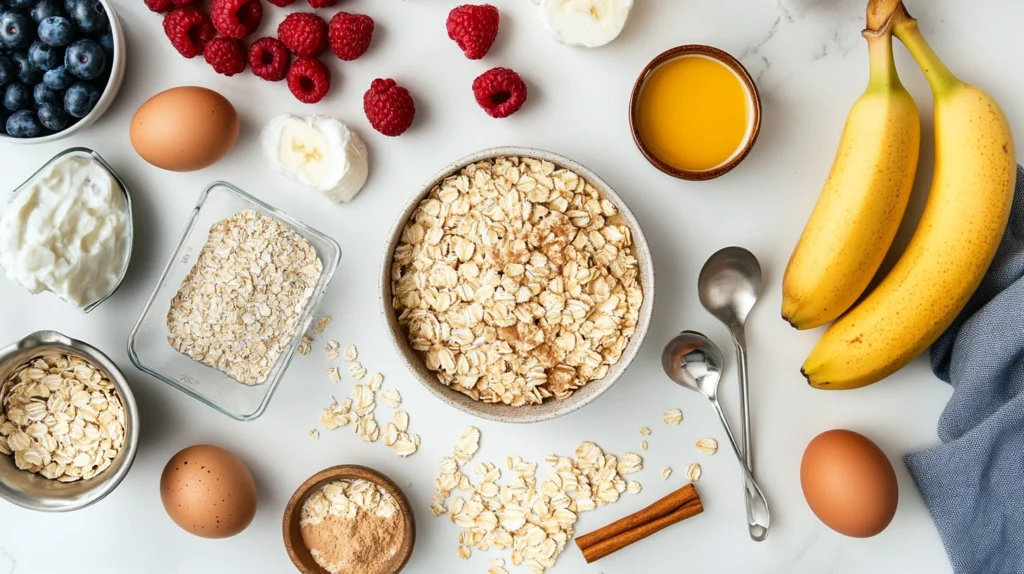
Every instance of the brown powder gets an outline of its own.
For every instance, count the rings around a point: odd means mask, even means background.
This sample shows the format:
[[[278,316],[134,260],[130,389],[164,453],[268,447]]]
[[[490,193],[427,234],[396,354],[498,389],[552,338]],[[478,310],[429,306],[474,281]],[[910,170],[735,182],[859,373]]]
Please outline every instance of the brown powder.
[[[320,566],[332,574],[382,574],[385,565],[400,549],[404,539],[403,516],[399,511],[387,518],[359,509],[354,519],[342,516],[328,515],[319,524],[306,524],[301,527],[301,534],[304,543]]]

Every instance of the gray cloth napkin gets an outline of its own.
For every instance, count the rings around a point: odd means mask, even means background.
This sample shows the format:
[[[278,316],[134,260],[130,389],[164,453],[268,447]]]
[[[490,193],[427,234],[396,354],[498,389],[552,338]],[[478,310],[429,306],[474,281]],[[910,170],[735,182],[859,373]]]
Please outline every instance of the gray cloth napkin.
[[[1018,165],[1017,186],[1010,222],[997,254],[982,283],[957,320],[930,349],[934,374],[954,386],[953,396],[939,419],[938,435],[943,444],[922,452],[906,455],[904,459],[935,522],[956,574],[1024,574],[1024,170]]]

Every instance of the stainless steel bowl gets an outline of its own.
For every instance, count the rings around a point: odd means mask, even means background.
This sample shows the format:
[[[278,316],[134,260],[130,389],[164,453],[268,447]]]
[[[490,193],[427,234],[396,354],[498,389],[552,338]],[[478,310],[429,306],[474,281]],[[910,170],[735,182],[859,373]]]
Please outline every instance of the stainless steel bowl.
[[[109,468],[91,479],[67,483],[48,479],[16,468],[13,457],[0,455],[0,497],[14,504],[33,510],[48,512],[63,512],[81,509],[97,502],[114,490],[126,476],[135,458],[139,435],[139,420],[136,402],[125,377],[115,363],[102,352],[88,344],[68,337],[56,331],[39,331],[0,349],[0,381],[5,380],[17,368],[38,355],[54,350],[83,358],[103,370],[120,395],[126,412],[125,444]]]

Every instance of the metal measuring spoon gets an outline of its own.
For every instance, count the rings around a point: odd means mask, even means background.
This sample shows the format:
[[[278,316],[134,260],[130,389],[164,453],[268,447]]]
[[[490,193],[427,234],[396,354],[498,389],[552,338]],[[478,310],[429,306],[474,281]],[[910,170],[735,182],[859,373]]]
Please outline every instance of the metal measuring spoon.
[[[739,247],[727,247],[713,254],[707,261],[701,271],[698,280],[698,296],[705,309],[726,325],[729,330],[736,352],[740,386],[741,436],[741,448],[748,470],[754,473],[750,427],[749,390],[744,325],[747,317],[757,300],[762,288],[762,274],[758,259],[749,251]],[[752,532],[750,537],[761,541],[767,533]],[[749,517],[752,502],[748,498],[747,509]]]
[[[744,474],[747,505],[748,530],[754,541],[762,541],[767,537],[770,520],[770,512],[765,498],[746,465],[742,454],[718,401],[717,390],[724,363],[721,352],[715,344],[701,333],[690,331],[684,331],[667,344],[662,355],[662,365],[668,377],[681,386],[701,393],[707,397],[718,414]]]

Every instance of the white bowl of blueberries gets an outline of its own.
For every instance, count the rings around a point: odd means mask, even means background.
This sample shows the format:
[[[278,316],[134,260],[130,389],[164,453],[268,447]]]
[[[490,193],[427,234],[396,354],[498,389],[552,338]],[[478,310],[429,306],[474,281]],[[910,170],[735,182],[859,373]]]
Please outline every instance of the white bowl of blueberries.
[[[122,84],[125,66],[124,33],[109,0],[0,0],[0,141],[11,143],[42,143],[64,138],[94,122],[108,109]]]

